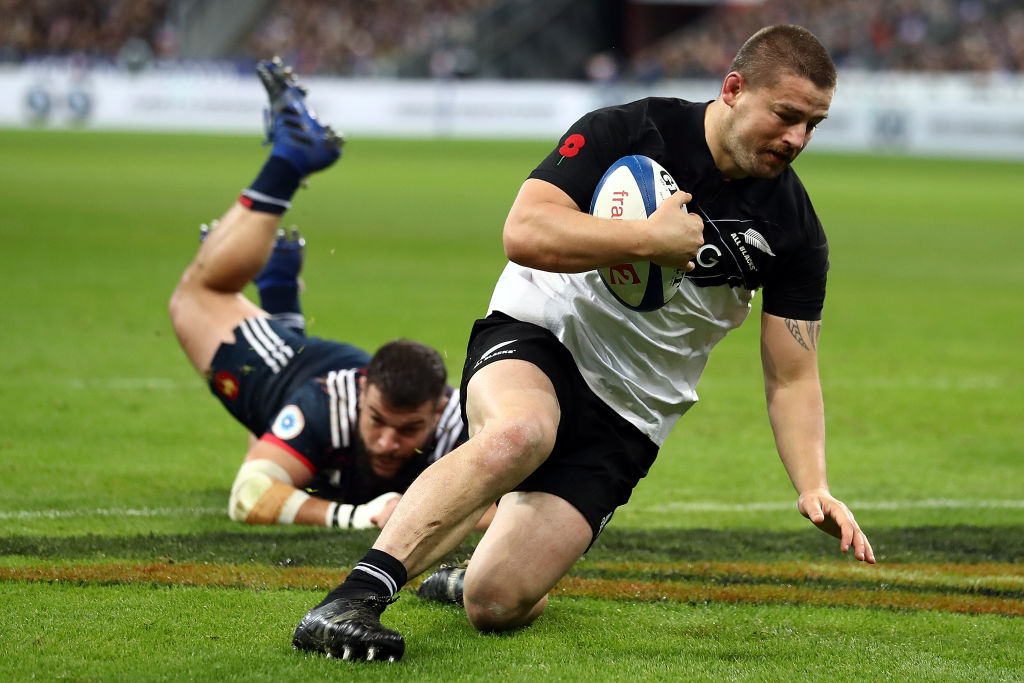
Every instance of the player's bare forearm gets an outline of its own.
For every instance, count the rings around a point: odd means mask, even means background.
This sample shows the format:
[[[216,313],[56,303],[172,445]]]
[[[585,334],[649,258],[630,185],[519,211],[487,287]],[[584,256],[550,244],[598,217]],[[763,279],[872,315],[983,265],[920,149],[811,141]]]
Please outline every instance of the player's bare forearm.
[[[830,494],[826,471],[824,409],[817,362],[817,352],[820,329],[820,322],[788,319],[762,314],[762,363],[764,371],[767,407],[779,455],[798,493],[798,510],[820,529],[840,539],[840,548],[844,553],[852,548],[856,559],[870,563],[876,562],[872,548],[848,507]]]
[[[768,411],[779,456],[798,494],[814,489],[828,489],[826,469],[824,422],[820,389],[816,382],[807,381],[789,384],[769,390]]]
[[[817,364],[817,342],[820,323],[816,321],[798,321],[762,314],[762,359],[768,413],[780,457],[798,493],[819,488],[827,490],[825,447],[824,409]]]
[[[511,261],[529,267],[552,272],[574,273],[636,260],[652,260],[662,265],[688,268],[698,249],[703,243],[701,219],[680,209],[691,197],[688,193],[680,192],[664,200],[661,207],[646,220],[615,220],[595,217],[580,209],[570,197],[555,185],[536,179],[529,179],[523,185],[510,211],[503,230],[503,242],[506,254]]]
[[[544,181],[529,179],[524,183],[510,211],[503,230],[503,242],[506,254],[511,261],[530,267],[552,272],[581,272],[631,259],[624,256],[628,250],[640,250],[643,241],[638,231],[631,231],[624,220],[612,223],[603,229],[594,226],[602,220],[580,210],[572,199],[557,187]],[[633,234],[634,243],[627,246],[622,236]]]

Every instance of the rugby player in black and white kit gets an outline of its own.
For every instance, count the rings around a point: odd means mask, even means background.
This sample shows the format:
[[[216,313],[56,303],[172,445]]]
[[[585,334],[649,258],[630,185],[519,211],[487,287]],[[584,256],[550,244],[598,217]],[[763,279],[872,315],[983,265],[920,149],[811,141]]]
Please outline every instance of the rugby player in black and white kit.
[[[332,165],[340,155],[340,140],[305,103],[305,91],[279,61],[261,63],[257,69],[271,99],[268,139],[274,146],[258,177],[203,240],[197,255],[184,272],[169,304],[174,329],[186,354],[225,408],[254,436],[232,488],[228,508],[231,519],[252,524],[303,524],[350,528],[383,526],[404,489],[429,465],[467,439],[457,392],[447,385],[443,358],[434,348],[407,339],[387,343],[372,355],[352,345],[305,335],[297,281],[305,243],[280,228],[281,217],[303,177]],[[263,308],[241,295],[243,287],[255,280]]]
[[[863,562],[875,562],[872,549],[847,506],[832,496],[826,479],[823,405],[817,366],[817,349],[828,262],[827,240],[801,183],[790,166],[828,112],[836,85],[836,69],[821,42],[800,26],[774,26],[755,33],[740,49],[716,99],[708,104],[653,98],[589,113],[571,127],[523,185],[509,213],[502,236],[509,262],[493,293],[488,316],[474,325],[462,385],[471,439],[425,471],[404,496],[374,546],[343,582],[300,622],[293,639],[294,646],[346,658],[399,659],[405,648],[401,635],[381,625],[378,617],[397,589],[459,543],[491,501],[500,498],[497,512],[465,570],[442,569],[447,585],[461,580],[467,617],[476,629],[495,632],[529,624],[545,609],[548,592],[587,549],[650,466],[673,425],[697,399],[695,388],[713,346],[747,317],[757,289],[761,299],[761,348],[768,410],[778,452],[798,494],[797,509]],[[599,179],[614,161],[631,154],[648,155],[668,169],[682,190],[665,200],[648,220],[602,220],[586,213]],[[665,307],[652,312],[633,312],[616,303],[599,278],[598,268],[642,259],[689,271],[678,292]]]

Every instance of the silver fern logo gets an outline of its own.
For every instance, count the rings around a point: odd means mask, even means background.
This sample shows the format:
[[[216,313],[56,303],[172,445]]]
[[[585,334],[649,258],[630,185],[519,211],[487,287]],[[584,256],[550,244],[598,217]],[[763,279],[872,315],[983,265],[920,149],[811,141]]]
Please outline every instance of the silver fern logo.
[[[737,233],[742,236],[745,243],[773,257],[777,256],[771,250],[770,246],[764,237],[758,232],[751,228],[742,233]]]

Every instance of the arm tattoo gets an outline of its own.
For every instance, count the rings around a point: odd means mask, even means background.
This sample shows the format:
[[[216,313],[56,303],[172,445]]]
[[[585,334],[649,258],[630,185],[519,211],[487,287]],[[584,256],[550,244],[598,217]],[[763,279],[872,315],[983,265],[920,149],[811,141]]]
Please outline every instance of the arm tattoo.
[[[818,343],[820,335],[821,323],[818,321],[799,321],[787,318],[785,321],[787,328],[795,340],[806,350],[817,350]],[[803,326],[803,331],[801,328],[801,323]]]

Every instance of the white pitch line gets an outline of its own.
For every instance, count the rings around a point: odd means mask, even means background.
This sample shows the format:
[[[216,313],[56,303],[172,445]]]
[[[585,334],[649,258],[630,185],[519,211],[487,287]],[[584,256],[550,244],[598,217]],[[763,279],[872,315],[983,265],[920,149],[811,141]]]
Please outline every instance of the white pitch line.
[[[103,389],[126,390],[171,390],[197,386],[201,386],[201,383],[191,382],[184,382],[165,377],[96,377],[92,378],[71,378],[65,381],[65,387],[72,389]]]
[[[26,510],[0,511],[0,520],[82,518],[97,517],[187,517],[226,516],[226,508],[216,507],[197,508],[177,507],[158,507],[154,508],[102,508],[59,510]],[[923,500],[850,502],[850,507],[854,510],[964,509],[1024,509],[1024,500],[921,499]],[[771,501],[736,504],[694,501],[690,502],[677,501],[642,508],[647,511],[664,512],[724,512],[753,513],[795,510],[795,501]]]
[[[862,375],[854,376],[828,375],[823,377],[822,384],[826,392],[830,389],[920,390],[931,391],[990,391],[1010,387],[1007,377],[990,374],[974,374],[976,375],[934,376],[882,376]],[[729,378],[708,376],[701,386],[706,387],[713,385],[728,386],[748,385],[755,379],[733,377]]]
[[[58,510],[32,510],[0,511],[0,520],[19,519],[53,519],[83,517],[187,517],[227,515],[226,508],[105,508]]]

